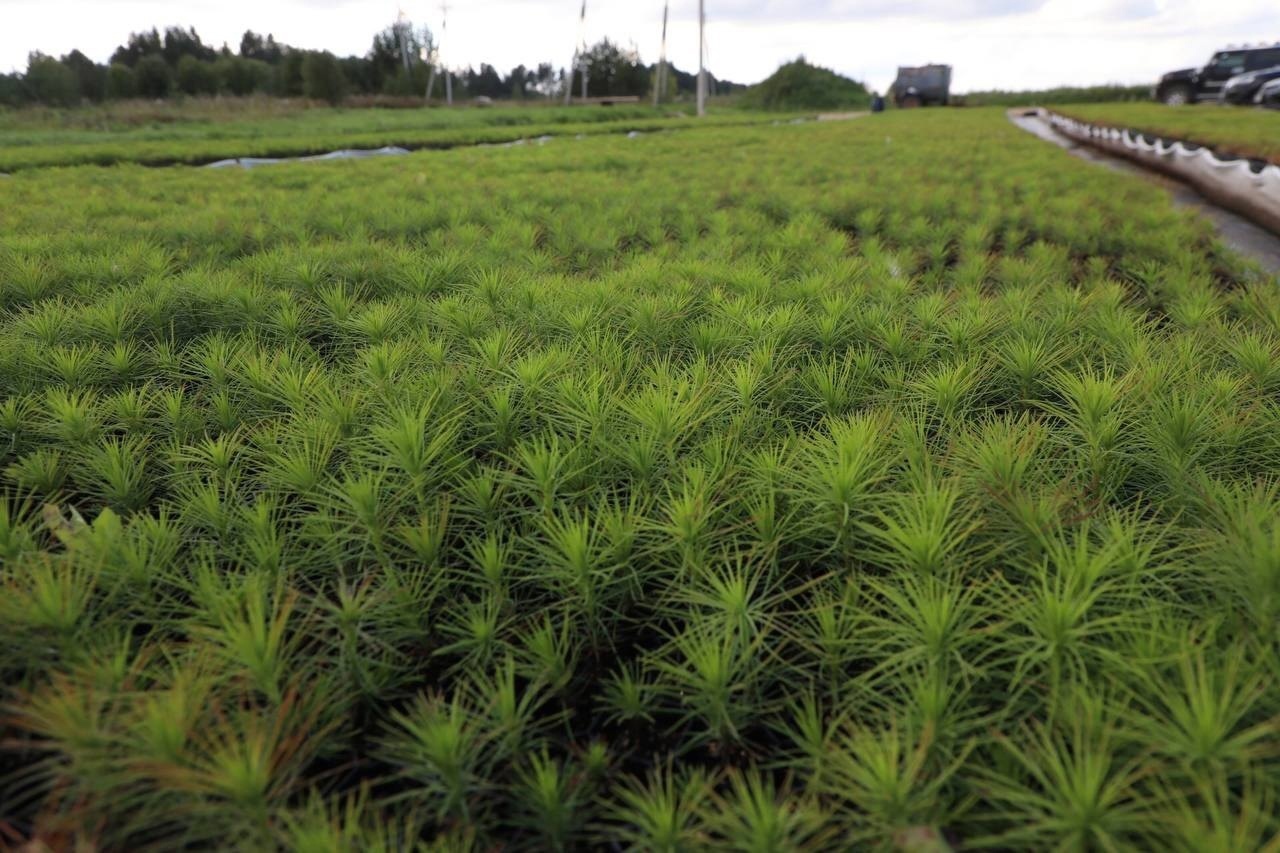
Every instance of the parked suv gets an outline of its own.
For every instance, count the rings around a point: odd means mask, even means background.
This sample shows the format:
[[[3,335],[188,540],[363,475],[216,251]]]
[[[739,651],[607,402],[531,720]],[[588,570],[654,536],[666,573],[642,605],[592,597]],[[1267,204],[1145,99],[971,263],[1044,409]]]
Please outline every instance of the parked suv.
[[[1263,85],[1255,97],[1255,103],[1265,107],[1276,109],[1280,109],[1280,79],[1277,79]]]
[[[1269,47],[1249,48],[1236,48],[1220,51],[1213,56],[1207,65],[1200,69],[1192,68],[1169,72],[1162,77],[1153,92],[1155,99],[1171,106],[1183,105],[1200,101],[1217,99],[1228,79],[1241,74],[1280,66],[1280,43]]]
[[[1246,71],[1229,79],[1224,86],[1219,96],[1222,102],[1237,105],[1247,105],[1253,103],[1257,95],[1264,85],[1274,80],[1280,79],[1280,63],[1276,66],[1254,71]]]

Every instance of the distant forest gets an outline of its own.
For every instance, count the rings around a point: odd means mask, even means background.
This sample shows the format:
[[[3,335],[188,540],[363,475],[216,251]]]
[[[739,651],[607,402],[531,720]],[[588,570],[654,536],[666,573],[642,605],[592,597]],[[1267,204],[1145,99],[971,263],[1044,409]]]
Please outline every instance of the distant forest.
[[[36,52],[30,53],[26,71],[0,76],[0,104],[10,106],[34,104],[64,106],[132,98],[161,99],[170,97],[262,94],[283,97],[305,97],[339,104],[348,95],[426,96],[437,45],[430,30],[402,20],[374,36],[369,51],[363,56],[338,57],[329,52],[303,49],[278,42],[271,36],[246,30],[236,51],[224,43],[220,49],[204,42],[194,28],[172,27],[131,34],[125,44],[117,47],[106,64],[95,62],[77,49],[59,58]],[[656,64],[645,65],[637,52],[606,39],[589,48],[573,73],[548,61],[532,68],[521,65],[503,73],[490,64],[453,70],[452,84],[454,99],[547,99],[563,96],[565,83],[572,82],[575,97],[580,93],[582,67],[587,71],[588,96],[649,96],[656,77]],[[668,66],[666,97],[694,91],[697,75]],[[723,93],[745,87],[711,77],[712,92]],[[440,70],[432,91],[435,98],[444,98],[444,79]]]

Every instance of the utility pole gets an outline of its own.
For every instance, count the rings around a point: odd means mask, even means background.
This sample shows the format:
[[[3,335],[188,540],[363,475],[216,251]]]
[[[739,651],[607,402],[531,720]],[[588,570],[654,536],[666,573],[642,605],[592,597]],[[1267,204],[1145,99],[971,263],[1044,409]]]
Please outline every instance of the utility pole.
[[[567,107],[571,102],[573,77],[574,71],[582,60],[582,97],[586,98],[586,71],[585,62],[582,58],[582,52],[581,48],[585,46],[585,26],[586,0],[582,1],[577,37],[572,61],[568,70],[568,76],[565,87],[565,98],[564,103]]]
[[[432,63],[428,83],[426,96],[429,101],[433,91],[437,65],[443,68],[445,79],[446,103],[451,106],[453,102],[451,79],[451,74],[447,68],[443,66],[442,44],[447,28],[447,14],[449,7],[447,2],[442,2],[440,7],[442,12],[441,33],[436,43],[436,61]]]
[[[452,106],[453,102],[452,77],[451,70],[444,64],[446,96],[447,105]],[[447,3],[442,3],[442,31],[441,38],[444,38],[447,27],[447,15],[448,7]]]
[[[406,18],[403,8],[399,8],[398,11],[396,27],[397,39],[402,59],[402,63],[407,77],[411,71],[411,60],[408,50],[408,42]]]
[[[447,4],[441,3],[442,17],[442,24],[440,37],[435,41],[433,55],[429,55],[425,58],[429,63],[429,73],[425,99],[429,102],[433,94],[437,69],[441,60],[441,44],[443,37],[446,23],[447,9]]]
[[[661,46],[659,63],[655,75],[653,106],[657,107],[663,94],[665,94],[667,34],[669,4],[669,0],[664,5]]]
[[[705,0],[699,0],[699,34],[700,38],[699,61],[699,69],[697,81],[697,115],[701,117],[705,116],[707,89],[707,83],[705,67],[705,50],[706,46],[705,33]]]

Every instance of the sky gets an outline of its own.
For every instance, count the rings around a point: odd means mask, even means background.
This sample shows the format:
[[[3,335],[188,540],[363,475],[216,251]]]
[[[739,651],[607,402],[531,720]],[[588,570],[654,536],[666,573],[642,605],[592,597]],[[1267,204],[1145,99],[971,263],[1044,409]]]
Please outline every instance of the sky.
[[[953,90],[1026,89],[1109,83],[1150,83],[1167,70],[1203,64],[1213,51],[1229,45],[1280,41],[1280,0],[707,0],[708,68],[720,78],[749,83],[763,79],[781,63],[800,56],[884,90],[893,79],[896,66],[940,62],[954,66]],[[244,29],[273,34],[279,42],[346,55],[366,53],[374,33],[393,21],[399,11],[440,33],[440,0],[44,0],[0,0],[0,71],[22,70],[29,50],[61,55],[76,47],[100,62],[133,31],[171,25],[194,26],[205,42],[237,48]],[[517,65],[550,61],[567,66],[578,38],[580,0],[449,0],[448,27],[441,40],[445,62],[456,67],[489,62],[504,72]],[[637,49],[648,62],[658,59],[663,0],[587,0],[586,38],[590,43],[606,36]],[[668,57],[681,69],[697,69],[697,0],[671,0]]]

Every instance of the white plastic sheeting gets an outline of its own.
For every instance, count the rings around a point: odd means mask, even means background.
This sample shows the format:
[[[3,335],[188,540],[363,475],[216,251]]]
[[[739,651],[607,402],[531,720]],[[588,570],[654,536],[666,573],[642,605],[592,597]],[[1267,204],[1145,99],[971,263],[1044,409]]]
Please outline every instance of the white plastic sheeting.
[[[1094,125],[1045,111],[1045,116],[1057,131],[1076,141],[1093,146],[1170,175],[1191,185],[1216,203],[1237,212],[1280,236],[1280,166],[1243,159],[1222,158],[1210,149],[1171,139],[1153,137],[1154,141],[1148,141],[1149,134]]]
[[[377,149],[344,149],[317,155],[291,157],[265,158],[246,157],[225,159],[206,164],[203,168],[220,168],[239,167],[247,169],[268,165],[295,162],[309,162],[348,159],[360,159],[407,154],[412,151],[401,147],[390,146]],[[453,147],[492,148],[513,148],[530,144],[539,146],[543,146],[557,138],[551,135],[544,135],[533,138],[521,138],[499,143],[478,143]],[[636,139],[648,134],[633,129],[624,135],[629,139]],[[578,134],[574,138],[579,140],[588,138],[586,134]]]
[[[377,149],[343,149],[322,154],[296,157],[268,158],[259,158],[249,157],[225,159],[206,164],[204,168],[216,168],[239,167],[247,169],[260,166],[291,162],[304,162],[349,159],[362,159],[374,157],[401,155],[411,153],[408,149],[392,146],[388,146]]]

